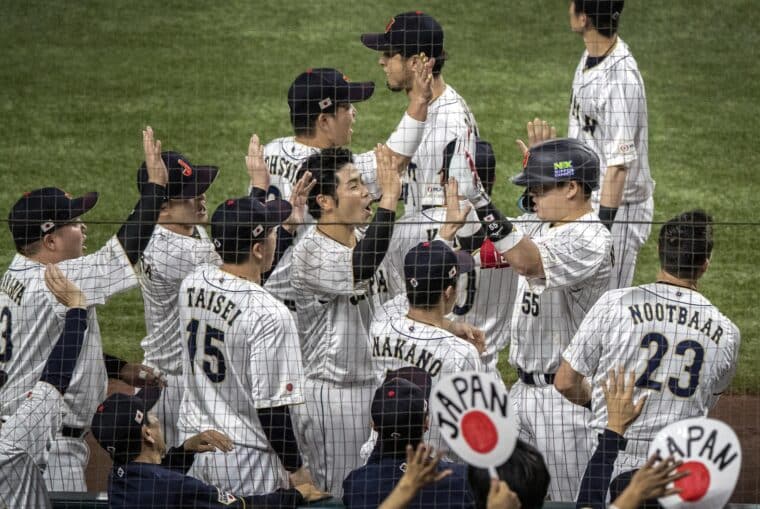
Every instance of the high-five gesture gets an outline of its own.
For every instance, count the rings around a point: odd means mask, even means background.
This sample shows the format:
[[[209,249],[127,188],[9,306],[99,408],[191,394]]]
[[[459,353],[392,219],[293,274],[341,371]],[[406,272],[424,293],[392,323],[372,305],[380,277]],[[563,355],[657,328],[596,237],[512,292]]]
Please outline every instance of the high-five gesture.
[[[472,206],[468,203],[463,209],[460,205],[458,190],[458,181],[451,176],[445,186],[446,206],[446,215],[445,222],[439,230],[440,237],[447,241],[453,241],[455,235],[463,226]]]
[[[382,194],[380,201],[380,207],[390,210],[395,210],[399,198],[401,194],[401,181],[400,174],[403,169],[403,158],[394,153],[387,145],[382,144],[378,144],[375,149],[377,172],[377,182],[381,190]]]
[[[165,187],[168,183],[168,172],[165,164],[161,156],[161,140],[154,140],[154,135],[152,127],[148,126],[142,131],[143,137],[143,142],[144,154],[148,176],[148,182]]]
[[[292,190],[289,200],[292,207],[292,212],[288,219],[282,224],[283,228],[292,233],[296,230],[298,226],[304,224],[305,214],[305,210],[309,194],[312,189],[316,184],[316,180],[312,178],[311,172],[307,171],[298,179]]]
[[[537,117],[532,121],[527,122],[528,145],[521,139],[516,140],[516,142],[521,151],[523,156],[529,151],[529,148],[549,140],[557,137],[556,128],[548,122]]]
[[[433,79],[432,70],[435,63],[435,58],[429,58],[423,53],[416,58],[413,69],[414,75],[411,88],[408,93],[409,102],[417,102],[427,104],[432,98],[433,93],[432,86]]]
[[[601,387],[603,391],[607,406],[608,420],[607,428],[622,436],[630,425],[641,413],[647,398],[645,394],[635,405],[633,401],[633,396],[635,377],[635,372],[631,371],[628,376],[628,382],[626,385],[626,375],[623,367],[619,366],[617,374],[614,369],[609,370],[608,379],[601,382]]]
[[[250,186],[259,189],[268,190],[270,179],[268,169],[263,157],[264,149],[260,142],[259,138],[257,134],[253,134],[250,139],[247,154],[245,158],[246,166],[250,181]]]

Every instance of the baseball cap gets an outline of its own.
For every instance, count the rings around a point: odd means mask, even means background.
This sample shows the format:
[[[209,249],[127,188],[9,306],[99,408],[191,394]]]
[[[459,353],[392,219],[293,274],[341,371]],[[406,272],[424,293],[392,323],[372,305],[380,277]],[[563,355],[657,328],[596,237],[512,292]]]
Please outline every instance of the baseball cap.
[[[512,183],[519,186],[530,187],[567,181],[578,181],[593,190],[599,188],[599,177],[600,165],[599,158],[590,147],[581,141],[569,138],[561,138],[546,141],[530,148],[523,161],[523,171],[511,179]]]
[[[290,216],[292,209],[290,202],[279,199],[272,200],[265,203],[257,199],[248,196],[234,199],[228,199],[217,207],[211,218],[211,228],[212,238],[217,251],[221,253],[235,253],[247,251],[254,242],[264,239],[268,233],[269,228],[279,225]]]
[[[316,68],[307,70],[296,77],[288,91],[288,103],[293,124],[298,125],[305,124],[306,119],[324,112],[333,112],[335,105],[360,102],[367,100],[372,96],[375,87],[374,82],[351,82],[342,72],[332,68]]]
[[[8,217],[9,225],[14,241],[19,248],[42,238],[45,234],[50,233],[58,227],[70,222],[90,210],[96,205],[99,193],[91,192],[76,198],[58,188],[52,187],[46,187],[25,193],[13,206]]]
[[[428,400],[430,395],[433,383],[430,374],[425,370],[416,366],[406,366],[398,369],[387,371],[384,383],[396,378],[402,378],[416,385],[422,389],[426,400]]]
[[[368,48],[379,51],[397,51],[406,57],[425,53],[428,57],[440,59],[444,52],[443,48],[444,38],[443,30],[439,23],[431,16],[419,11],[413,11],[395,15],[388,23],[383,33],[366,33],[361,36],[362,43]]]
[[[172,151],[162,152],[161,156],[167,168],[168,174],[167,197],[171,199],[190,199],[201,195],[207,190],[218,174],[218,168],[213,166],[196,166],[180,153]],[[148,180],[147,164],[143,161],[137,173],[137,185],[140,192]]]
[[[416,440],[421,438],[424,432],[424,425],[427,412],[427,401],[423,389],[406,379],[399,377],[395,377],[386,380],[376,391],[371,406],[371,414],[375,428],[381,441],[394,440]]]
[[[472,256],[467,253],[453,250],[441,240],[436,240],[429,242],[423,242],[408,251],[404,259],[404,274],[410,305],[419,304],[426,299],[419,299],[420,295],[428,295],[427,305],[432,305],[439,301],[441,292],[450,285],[454,285],[459,274],[471,270],[474,264]]]
[[[162,393],[159,387],[145,388],[135,395],[129,395],[121,393],[112,394],[97,408],[91,424],[91,430],[94,437],[98,442],[111,456],[115,463],[123,464],[129,462],[140,453],[142,444],[142,426],[147,424],[146,414],[154,405]]]

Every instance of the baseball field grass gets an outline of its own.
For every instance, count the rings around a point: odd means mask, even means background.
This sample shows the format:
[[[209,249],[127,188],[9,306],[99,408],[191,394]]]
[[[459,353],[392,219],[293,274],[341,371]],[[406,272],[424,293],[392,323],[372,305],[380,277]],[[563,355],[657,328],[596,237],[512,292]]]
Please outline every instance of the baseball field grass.
[[[507,179],[519,169],[520,157],[513,140],[523,135],[525,122],[537,115],[552,121],[565,133],[572,75],[583,48],[582,40],[568,29],[566,0],[446,1],[421,3],[334,1],[118,2],[96,1],[67,2],[30,0],[4,2],[0,26],[0,113],[3,125],[0,140],[0,210],[3,216],[23,191],[52,184],[75,194],[93,190],[101,192],[100,204],[87,217],[89,250],[101,246],[136,202],[135,172],[142,158],[140,129],[151,124],[165,147],[182,151],[191,161],[218,165],[222,172],[208,194],[211,210],[224,199],[246,193],[244,158],[248,137],[255,131],[265,140],[290,134],[285,91],[293,78],[308,67],[337,67],[354,80],[375,80],[379,86],[372,100],[360,105],[352,148],[363,151],[386,138],[405,108],[405,97],[386,90],[376,54],[361,46],[359,33],[382,30],[392,14],[418,8],[432,13],[444,26],[449,57],[444,70],[445,79],[464,96],[477,117],[483,137],[493,142],[499,163],[494,199],[506,211],[514,213],[518,191]],[[651,169],[656,182],[655,219],[658,223],[684,210],[700,206],[716,216],[716,245],[711,266],[700,289],[742,330],[741,358],[733,391],[760,393],[758,289],[760,285],[760,216],[758,206],[760,154],[756,137],[760,113],[758,4],[744,0],[676,0],[656,1],[627,1],[620,34],[632,48],[645,80],[649,107]],[[106,351],[139,361],[144,325],[139,291],[115,298],[98,312]],[[639,258],[636,283],[655,279],[657,226]],[[15,251],[6,225],[0,234],[0,265],[6,266]]]

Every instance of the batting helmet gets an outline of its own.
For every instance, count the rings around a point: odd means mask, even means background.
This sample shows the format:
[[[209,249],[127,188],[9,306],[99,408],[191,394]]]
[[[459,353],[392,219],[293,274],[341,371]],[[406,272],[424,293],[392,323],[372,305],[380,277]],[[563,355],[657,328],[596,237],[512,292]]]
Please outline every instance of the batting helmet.
[[[579,140],[567,138],[549,140],[531,148],[523,162],[523,171],[511,179],[518,186],[529,187],[566,181],[577,181],[592,190],[598,189],[599,185],[600,163],[599,159],[592,149]]]

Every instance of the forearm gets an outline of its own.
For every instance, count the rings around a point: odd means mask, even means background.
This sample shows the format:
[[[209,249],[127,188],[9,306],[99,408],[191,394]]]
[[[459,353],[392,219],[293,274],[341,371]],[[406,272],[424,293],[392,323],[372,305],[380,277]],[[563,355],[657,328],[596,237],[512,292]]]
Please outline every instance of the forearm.
[[[407,507],[417,493],[417,490],[409,483],[405,482],[403,476],[399,481],[399,482],[390,494],[386,498],[379,507],[378,509],[401,509]]]
[[[166,199],[166,188],[156,184],[148,183],[143,186],[140,199],[135,206],[132,212],[117,233],[117,238],[126,252],[128,258],[133,265],[137,262],[141,254],[149,243],[163,203]]]
[[[354,248],[352,258],[354,281],[362,281],[371,278],[379,266],[386,254],[392,236],[395,217],[395,211],[385,208],[381,205],[376,211],[373,221],[368,228],[364,237]]]
[[[588,407],[590,403],[592,394],[591,393],[591,387],[585,379],[581,379],[581,380],[565,389],[561,391],[564,397],[576,405]]]
[[[295,235],[282,226],[283,227],[278,228],[276,246],[272,264],[270,270],[262,274],[262,283],[266,282],[266,281],[278,264],[285,252],[294,242]]]
[[[427,115],[427,102],[421,102],[417,100],[412,100],[405,114],[387,140],[386,145],[396,154],[404,158],[404,163],[408,164],[414,154],[421,143],[424,132],[425,122]]]
[[[121,371],[124,366],[128,364],[128,362],[115,356],[103,353],[103,357],[105,365],[108,378],[119,379],[121,378]]]
[[[285,468],[289,472],[293,472],[299,469],[302,465],[302,459],[298,448],[298,444],[294,433],[288,405],[276,407],[257,409],[257,415],[269,442]]]
[[[617,208],[621,205],[626,178],[627,174],[624,166],[609,166],[606,170],[600,193],[600,206],[611,208]]]
[[[72,308],[67,311],[63,331],[50,354],[40,377],[40,381],[46,382],[55,387],[61,394],[65,393],[71,381],[84,340],[85,333],[87,326],[87,310],[82,308]]]
[[[487,237],[493,242],[496,249],[518,274],[528,277],[544,277],[542,260],[538,248],[533,241],[523,235],[501,212],[492,202],[475,210],[483,225]]]
[[[255,508],[290,508],[294,509],[307,503],[298,490],[292,488],[290,489],[281,489],[271,493],[261,495],[257,495],[242,497],[246,507]]]
[[[615,461],[620,451],[625,449],[626,441],[622,436],[609,430],[605,430],[599,437],[599,442],[596,450],[589,461],[580,486],[576,508],[589,507],[595,509],[604,509],[607,494]]]
[[[169,469],[180,472],[184,474],[189,470],[193,463],[196,454],[193,452],[186,451],[183,445],[178,447],[174,447],[168,450],[161,463],[162,466]]]

